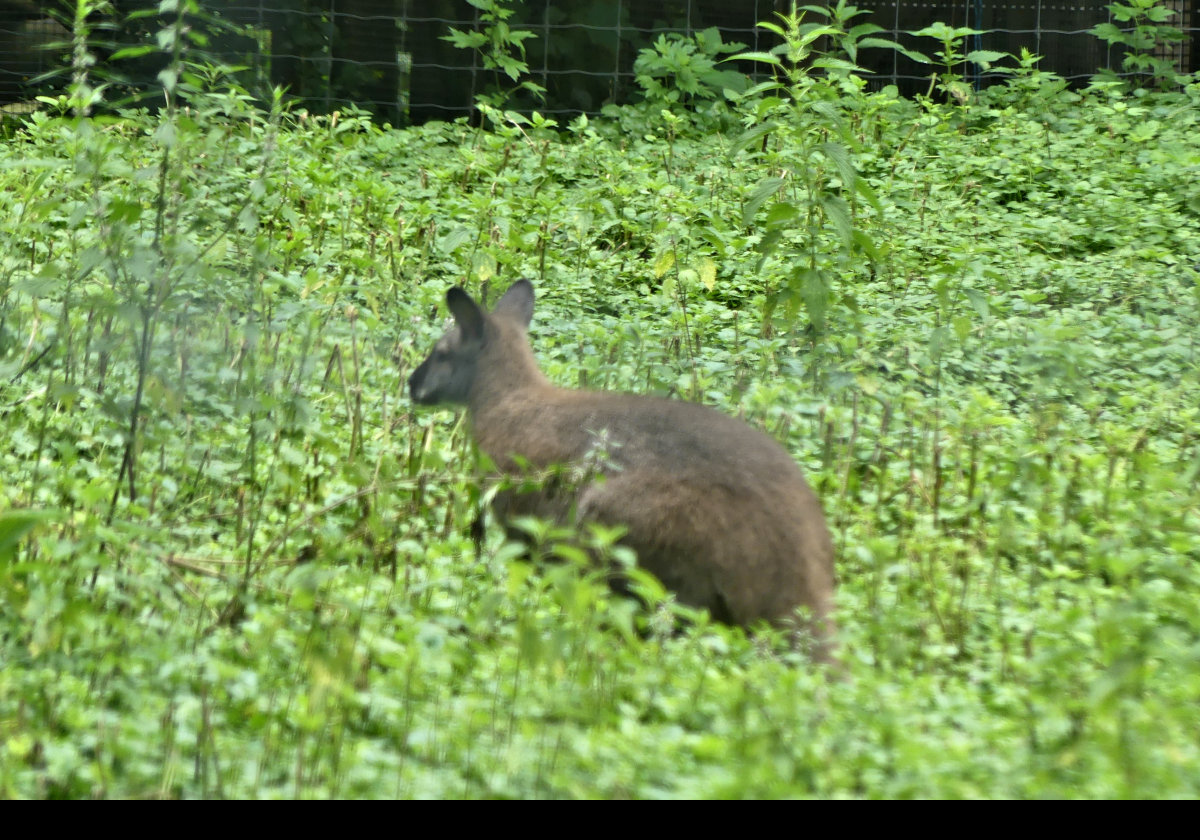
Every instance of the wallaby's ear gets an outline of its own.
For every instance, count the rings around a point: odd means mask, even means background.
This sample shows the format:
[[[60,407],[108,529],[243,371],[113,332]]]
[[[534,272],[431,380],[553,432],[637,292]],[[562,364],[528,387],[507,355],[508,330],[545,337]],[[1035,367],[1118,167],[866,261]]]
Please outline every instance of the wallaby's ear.
[[[534,297],[532,283],[527,279],[522,278],[516,281],[504,294],[493,309],[493,313],[507,317],[518,322],[522,327],[527,328],[531,322],[534,304]]]
[[[477,339],[483,336],[483,312],[471,297],[461,288],[456,286],[449,289],[446,294],[447,305],[464,335],[470,338]]]

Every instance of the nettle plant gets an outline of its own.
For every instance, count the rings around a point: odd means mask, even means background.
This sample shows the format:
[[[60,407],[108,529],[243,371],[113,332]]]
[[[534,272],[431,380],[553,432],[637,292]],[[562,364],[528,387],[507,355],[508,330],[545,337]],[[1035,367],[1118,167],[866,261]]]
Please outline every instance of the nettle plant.
[[[857,170],[852,155],[858,144],[850,116],[860,109],[865,99],[863,71],[855,62],[860,47],[900,47],[872,34],[880,29],[871,24],[849,25],[862,12],[841,2],[827,9],[807,5],[779,15],[779,22],[758,23],[781,41],[771,51],[742,53],[730,59],[754,63],[769,71],[772,77],[749,88],[740,98],[745,132],[734,142],[734,153],[750,155],[772,174],[762,179],[743,204],[743,225],[761,230],[759,269],[778,255],[782,281],[765,289],[764,331],[769,331],[772,316],[780,305],[790,321],[803,306],[815,337],[824,333],[827,312],[834,298],[834,278],[878,256],[878,251],[863,222],[864,208],[882,212],[876,194]],[[806,22],[806,14],[823,20]]]
[[[693,105],[703,100],[715,100],[727,92],[740,93],[747,88],[747,76],[730,69],[718,68],[723,56],[746,49],[746,45],[736,42],[723,42],[719,30],[714,27],[689,36],[674,32],[660,35],[652,47],[641,49],[634,65],[637,83],[641,87],[648,102],[666,107],[680,103]]]
[[[935,88],[950,100],[962,105],[971,100],[975,87],[963,77],[970,64],[979,70],[995,73],[1007,73],[1011,71],[993,65],[1010,54],[998,51],[978,49],[970,50],[965,49],[967,39],[985,34],[983,30],[966,27],[952,27],[940,21],[912,33],[918,37],[928,37],[937,41],[941,47],[933,53],[933,60],[916,53],[909,54],[927,64],[934,64],[939,68],[931,77],[930,94]]]
[[[214,265],[213,255],[229,249],[236,235],[254,232],[265,198],[264,176],[272,158],[282,111],[282,91],[276,89],[270,114],[261,113],[234,79],[234,69],[202,63],[195,54],[204,36],[191,30],[190,19],[203,13],[196,0],[160,4],[163,19],[153,46],[119,51],[117,58],[157,51],[166,64],[158,75],[164,105],[153,116],[130,112],[127,119],[89,116],[103,102],[107,86],[94,82],[94,35],[89,16],[105,5],[91,0],[78,0],[73,21],[72,80],[63,96],[38,98],[55,116],[35,115],[36,135],[49,139],[69,163],[61,172],[42,169],[34,184],[57,183],[40,201],[38,214],[65,226],[70,253],[55,253],[53,243],[58,231],[50,225],[26,244],[33,256],[52,254],[38,279],[25,284],[40,296],[62,300],[53,340],[68,387],[63,401],[77,399],[85,381],[93,330],[99,334],[99,364],[87,388],[106,398],[110,420],[123,429],[120,462],[111,491],[107,517],[111,522],[123,494],[130,505],[139,504],[149,491],[142,456],[154,427],[187,393],[182,374],[175,389],[169,345],[197,301],[241,291],[224,288],[225,277]],[[236,141],[257,143],[255,152],[222,169],[225,183],[213,192],[199,184],[205,161],[228,160]],[[135,117],[152,122],[151,140],[136,159],[122,153],[130,132],[137,131]],[[231,203],[218,209],[212,205],[215,191]],[[256,248],[250,248],[252,265],[238,267],[254,276]],[[79,312],[86,312],[86,328],[77,323]]]
[[[475,97],[478,103],[496,109],[502,108],[518,91],[527,91],[541,102],[546,89],[530,80],[521,78],[529,72],[524,42],[537,36],[530,30],[512,29],[508,22],[515,11],[508,0],[468,0],[471,6],[479,10],[479,27],[468,32],[451,27],[448,35],[442,37],[457,48],[475,50],[485,69],[495,73],[495,82],[492,89]],[[515,85],[510,88],[503,85],[501,75],[506,77]]]
[[[1150,77],[1156,85],[1165,90],[1186,83],[1191,77],[1178,73],[1172,59],[1162,54],[1165,49],[1181,44],[1185,37],[1181,28],[1167,22],[1178,13],[1158,0],[1129,0],[1128,4],[1114,3],[1107,6],[1113,20],[1099,24],[1089,31],[1110,46],[1125,50],[1120,66],[1125,72]],[[1106,69],[1097,74],[1103,79],[1113,79],[1117,76],[1112,70]]]

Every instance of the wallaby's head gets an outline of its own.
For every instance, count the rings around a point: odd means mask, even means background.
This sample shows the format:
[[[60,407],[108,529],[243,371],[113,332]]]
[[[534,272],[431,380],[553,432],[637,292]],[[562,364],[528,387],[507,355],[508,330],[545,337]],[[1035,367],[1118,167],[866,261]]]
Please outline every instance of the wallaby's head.
[[[456,322],[437,342],[429,357],[415,370],[409,380],[410,393],[415,403],[428,405],[443,403],[467,404],[478,382],[485,380],[497,387],[514,384],[513,379],[538,374],[524,334],[532,318],[534,300],[532,284],[528,280],[522,279],[515,282],[499,300],[491,313],[486,313],[460,286],[447,290],[446,303]]]

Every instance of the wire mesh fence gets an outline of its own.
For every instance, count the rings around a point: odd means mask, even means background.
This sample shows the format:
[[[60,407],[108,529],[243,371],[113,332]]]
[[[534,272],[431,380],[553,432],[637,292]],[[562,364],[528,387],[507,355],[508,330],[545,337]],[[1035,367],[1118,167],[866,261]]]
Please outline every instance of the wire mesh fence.
[[[306,109],[328,111],[354,103],[397,125],[469,115],[476,96],[498,81],[495,72],[484,68],[477,51],[459,48],[445,39],[451,29],[481,31],[481,3],[464,0],[200,0],[204,10],[236,25],[237,29],[213,28],[205,49],[212,58],[241,66],[251,88],[282,84]],[[556,116],[596,112],[607,102],[626,102],[637,94],[633,66],[638,53],[665,32],[691,34],[716,26],[723,40],[761,51],[775,45],[774,36],[757,25],[788,4],[779,0],[526,0],[503,4],[514,11],[506,25],[535,35],[524,44],[530,79],[547,89],[539,110]],[[936,21],[986,31],[970,37],[967,48],[1018,54],[1023,47],[1043,57],[1039,67],[1079,84],[1103,68],[1120,71],[1123,54],[1090,33],[1095,25],[1113,21],[1108,0],[957,0],[953,2],[906,2],[902,0],[858,0],[859,8],[884,30],[880,35],[929,54],[937,45],[912,33]],[[34,95],[63,89],[69,76],[70,34],[63,22],[71,20],[74,4],[0,0],[0,105],[12,110],[31,109]],[[148,0],[113,0],[92,15],[92,41],[99,60],[97,71],[116,83],[114,91],[150,90],[165,57],[153,54],[133,60],[108,61],[121,46],[150,43],[163,21],[129,14],[150,5]],[[1157,44],[1156,55],[1184,74],[1200,68],[1200,34],[1195,16],[1200,0],[1162,0],[1176,14],[1169,23],[1181,31],[1177,40]],[[894,51],[876,49],[859,53],[859,63],[871,72],[872,85],[894,84],[910,95],[928,88],[931,68]],[[973,80],[986,84],[991,78],[979,74]]]

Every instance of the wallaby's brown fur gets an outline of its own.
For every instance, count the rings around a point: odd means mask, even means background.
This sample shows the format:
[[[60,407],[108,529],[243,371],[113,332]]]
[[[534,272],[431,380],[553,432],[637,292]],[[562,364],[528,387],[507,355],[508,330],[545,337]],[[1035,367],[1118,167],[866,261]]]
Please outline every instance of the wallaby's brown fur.
[[[798,608],[806,608],[810,624],[798,628],[814,634],[817,659],[828,659],[833,642],[833,548],[821,507],[792,458],[776,441],[745,423],[701,405],[652,397],[566,389],[553,386],[539,371],[526,335],[533,311],[532,284],[519,279],[488,314],[460,288],[449,289],[446,302],[457,321],[408,380],[414,402],[466,404],[477,444],[502,471],[512,474],[595,459],[597,449],[603,450],[595,468],[603,477],[589,479],[570,494],[548,489],[527,493],[506,492],[497,497],[495,509],[501,519],[528,514],[561,521],[573,510],[578,522],[594,521],[628,528],[621,542],[635,550],[639,565],[656,575],[686,605],[708,609],[715,620],[745,626],[760,620],[791,627]]]

